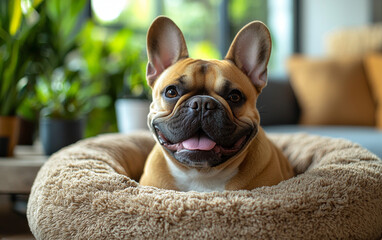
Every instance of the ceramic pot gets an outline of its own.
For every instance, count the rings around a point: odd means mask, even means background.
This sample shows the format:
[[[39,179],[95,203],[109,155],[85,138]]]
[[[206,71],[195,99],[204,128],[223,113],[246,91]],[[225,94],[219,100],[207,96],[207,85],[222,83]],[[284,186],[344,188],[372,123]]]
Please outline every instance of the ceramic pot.
[[[118,99],[115,104],[116,109],[117,121],[119,132],[123,133],[127,133],[132,132],[138,130],[148,130],[147,121],[147,117],[149,113],[151,101],[147,100],[137,99]]]
[[[43,148],[45,154],[50,155],[56,152],[62,148],[69,145],[74,143],[82,139],[84,135],[85,121],[84,119],[67,120],[65,119],[40,118],[39,125],[39,134],[40,138]]]
[[[3,157],[10,157],[14,155],[14,148],[18,141],[19,131],[19,118],[14,116],[0,116],[0,156]]]

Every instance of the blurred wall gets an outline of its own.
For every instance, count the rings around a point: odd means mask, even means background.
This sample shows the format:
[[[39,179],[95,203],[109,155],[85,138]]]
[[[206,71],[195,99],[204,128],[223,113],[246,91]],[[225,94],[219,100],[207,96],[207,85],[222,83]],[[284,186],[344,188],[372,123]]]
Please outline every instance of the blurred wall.
[[[355,26],[361,26],[370,23],[372,19],[371,12],[372,14],[372,0],[310,0],[306,1],[302,1],[301,12],[301,45],[302,53],[314,56],[322,56],[325,52],[325,36],[332,31],[341,28]]]

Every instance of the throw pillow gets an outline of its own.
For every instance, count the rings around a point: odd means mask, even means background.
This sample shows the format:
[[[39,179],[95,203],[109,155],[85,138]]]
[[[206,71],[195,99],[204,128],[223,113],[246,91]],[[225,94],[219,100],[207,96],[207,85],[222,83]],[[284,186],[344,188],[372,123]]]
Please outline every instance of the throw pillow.
[[[371,54],[366,56],[365,59],[365,63],[366,71],[370,86],[372,91],[373,97],[375,101],[377,106],[376,111],[376,123],[377,127],[382,129],[382,53],[374,53],[376,54]]]
[[[300,123],[306,125],[374,125],[375,121],[374,116],[374,103],[370,92],[361,60],[349,59],[313,59],[301,56],[294,56],[288,62],[288,67],[290,74],[290,80],[301,109]]]

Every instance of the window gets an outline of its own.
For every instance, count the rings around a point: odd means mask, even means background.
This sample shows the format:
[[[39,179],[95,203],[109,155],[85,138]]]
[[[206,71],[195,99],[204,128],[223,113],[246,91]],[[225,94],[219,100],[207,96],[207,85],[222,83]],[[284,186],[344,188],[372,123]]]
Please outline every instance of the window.
[[[285,61],[293,52],[294,31],[293,26],[293,0],[270,0],[266,1],[260,0],[198,0],[200,1],[189,0],[92,0],[92,12],[96,20],[101,24],[112,27],[126,27],[131,29],[138,35],[145,35],[148,27],[155,16],[161,15],[165,15],[173,19],[180,28],[184,34],[191,57],[206,58],[220,58],[224,57],[229,46],[234,37],[239,30],[250,21],[257,20],[263,21],[269,28],[272,36],[272,52],[269,67],[269,78],[282,76],[286,75],[285,66]],[[142,43],[143,48],[145,43]]]

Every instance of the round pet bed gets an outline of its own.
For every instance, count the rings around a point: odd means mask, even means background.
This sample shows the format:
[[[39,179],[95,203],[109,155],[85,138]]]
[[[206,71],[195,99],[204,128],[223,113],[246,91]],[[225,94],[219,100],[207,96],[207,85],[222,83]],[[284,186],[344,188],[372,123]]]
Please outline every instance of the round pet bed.
[[[136,181],[142,172],[144,160],[154,143],[148,132],[129,135],[106,135],[81,141],[60,151],[51,157],[41,169],[34,183],[28,204],[27,215],[31,231],[37,239],[206,239],[373,239],[382,237],[382,161],[372,153],[349,141],[302,134],[269,135],[275,144],[280,147],[291,162],[298,176],[274,186],[258,188],[251,191],[244,190],[206,193],[173,191],[141,186]]]

